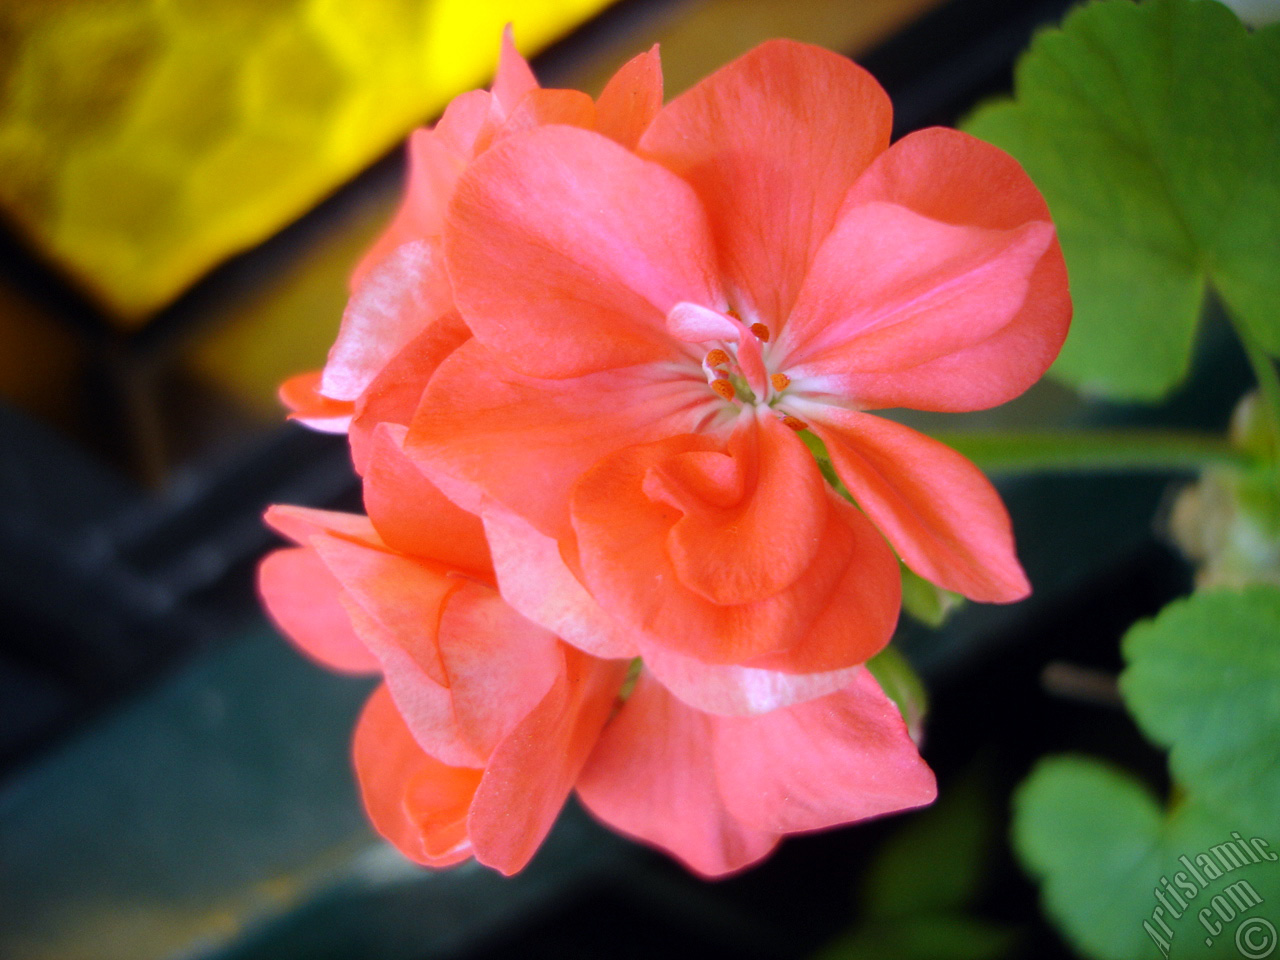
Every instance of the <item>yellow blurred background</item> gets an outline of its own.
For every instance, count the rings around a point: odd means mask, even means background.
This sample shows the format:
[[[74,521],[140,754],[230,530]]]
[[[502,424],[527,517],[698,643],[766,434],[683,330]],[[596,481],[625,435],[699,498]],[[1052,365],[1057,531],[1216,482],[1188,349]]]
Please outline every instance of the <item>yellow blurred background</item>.
[[[607,4],[607,0],[465,0],[233,0],[66,0],[36,3],[12,0],[4,4],[4,99],[0,122],[0,203],[27,236],[123,323],[137,324],[223,258],[262,241],[393,146],[411,128],[436,113],[457,92],[485,82],[495,65],[497,34],[508,20],[519,19],[521,45],[533,52]]]

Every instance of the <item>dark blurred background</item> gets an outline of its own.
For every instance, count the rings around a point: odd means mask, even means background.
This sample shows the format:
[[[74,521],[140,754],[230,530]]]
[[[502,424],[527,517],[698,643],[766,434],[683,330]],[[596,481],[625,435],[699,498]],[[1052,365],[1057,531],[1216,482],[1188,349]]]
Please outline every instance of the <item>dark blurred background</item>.
[[[259,613],[252,587],[254,562],[273,542],[259,518],[271,502],[360,509],[343,441],[286,424],[274,394],[279,380],[322,363],[341,316],[350,266],[388,218],[402,188],[402,138],[459,92],[488,81],[502,24],[511,21],[543,84],[598,91],[617,65],[659,41],[670,96],[768,36],[791,36],[853,55],[884,83],[896,104],[896,133],[957,120],[981,99],[1009,90],[1012,63],[1037,27],[1060,19],[1065,0],[181,0],[0,0],[0,812],[0,956],[32,960],[191,958],[806,957],[1067,957],[1006,850],[1008,792],[1040,753],[1075,747],[1127,762],[1159,783],[1163,765],[1106,690],[1123,629],[1187,588],[1190,574],[1157,531],[1170,477],[1044,477],[1003,482],[1037,596],[1013,608],[964,609],[941,631],[905,623],[899,643],[926,680],[933,701],[924,751],[941,776],[944,801],[932,812],[789,841],[764,867],[720,884],[699,883],[663,858],[603,831],[572,805],[530,869],[509,881],[472,865],[435,875],[405,864],[364,826],[347,763],[347,742],[367,683],[327,675],[286,648]],[[1210,323],[1191,384],[1159,412],[1091,403],[1047,382],[1005,409],[969,418],[974,427],[1160,423],[1220,429],[1249,376],[1228,335]]]

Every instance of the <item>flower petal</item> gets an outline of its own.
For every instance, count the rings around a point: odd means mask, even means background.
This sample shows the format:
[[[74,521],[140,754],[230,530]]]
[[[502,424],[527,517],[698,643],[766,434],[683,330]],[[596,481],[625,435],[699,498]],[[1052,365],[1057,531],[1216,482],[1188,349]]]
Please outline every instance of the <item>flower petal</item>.
[[[943,412],[964,412],[986,409],[1007,402],[1022,394],[1039,379],[1057,357],[1066,334],[1071,314],[1065,263],[1055,240],[1049,253],[1040,261],[1030,279],[1023,307],[1007,325],[979,343],[920,364],[895,370],[852,373],[841,378],[841,389],[849,396],[856,396],[864,409],[904,408]]]
[[[830,230],[849,186],[890,142],[891,112],[890,100],[870,74],[847,59],[826,50],[786,40],[766,42],[710,76],[663,108],[641,140],[640,153],[657,160],[690,182],[706,207],[715,235],[716,248],[730,288],[747,301],[732,304],[744,315],[769,325],[775,334],[786,318],[818,246]]]
[[[931,803],[936,797],[935,777],[919,755],[898,710],[865,669],[850,686],[834,694],[756,717],[719,717],[715,719],[715,771],[728,811],[742,823],[759,830],[782,834],[826,828]]]
[[[858,666],[820,673],[791,673],[740,666],[712,665],[651,645],[645,650],[644,665],[671,693],[691,707],[710,713],[728,715],[757,715],[826,695],[847,686],[862,668]]]
[[[495,140],[523,131],[548,124],[561,124],[588,129],[596,127],[596,107],[594,101],[586,94],[576,90],[556,89],[537,89],[527,94],[512,111],[498,132]]]
[[[421,399],[424,388],[441,362],[471,337],[470,331],[455,313],[449,312],[428,323],[381,368],[355,404],[355,412],[349,432],[353,463],[360,474],[365,472],[371,433],[383,422],[408,426]]]
[[[380,665],[354,631],[346,611],[339,601],[340,585],[312,549],[304,548],[279,549],[265,556],[258,569],[258,590],[267,611],[284,635],[305,653],[325,666],[344,673],[377,673]]]
[[[441,609],[447,597],[465,581],[450,575],[446,566],[367,547],[338,537],[318,535],[311,539],[312,546],[347,594],[362,608],[382,624],[405,650],[435,671],[434,638]]]
[[[417,129],[410,135],[407,145],[407,184],[404,198],[391,222],[361,259],[349,280],[352,294],[358,291],[370,273],[386,260],[394,251],[405,243],[439,236],[443,226],[445,210],[468,157],[451,149],[447,139],[438,135],[435,130]]]
[[[322,534],[310,538],[313,547],[341,590],[342,600],[357,634],[379,662],[394,700],[422,747],[445,763],[464,764],[483,761],[500,738],[540,700],[554,680],[561,661],[555,637],[506,606],[492,587],[474,582],[429,559],[414,559]]]
[[[309,545],[313,537],[320,534],[328,534],[378,549],[383,547],[382,541],[367,517],[363,515],[288,505],[273,505],[263,514],[266,524],[283,536],[301,546]]]
[[[447,106],[432,132],[444,147],[462,163],[469,162],[502,122],[502,109],[496,106],[493,95],[486,90],[472,90],[455,97]],[[457,183],[455,178],[449,185],[448,195],[443,195],[442,216],[452,192],[452,183]]]
[[[406,429],[396,424],[382,423],[374,433],[366,465],[363,488],[365,506],[371,521],[385,543],[393,550],[420,558],[432,560],[486,579],[491,575],[492,565],[480,518],[462,510],[447,499],[404,452],[402,446]]]
[[[1060,246],[1054,238],[1031,274],[1021,307],[999,330],[972,346],[915,365],[899,364],[891,369],[848,374],[844,387],[866,407],[899,407],[956,412],[991,407],[1019,395],[1042,375],[1057,355],[1068,330],[1072,310]],[[992,230],[1014,230],[1028,223],[1049,220],[1048,208],[1032,182],[1015,160],[999,149],[953,129],[933,128],[907,135],[881,156],[850,190],[845,209],[877,201],[898,204],[942,223]]]
[[[981,602],[1011,602],[1029,595],[1030,586],[1016,556],[1010,519],[997,492],[974,464],[946,446],[904,426],[879,417],[815,404],[806,414],[813,428],[826,444],[832,463],[857,503],[880,528],[910,568],[936,584]]]
[[[720,303],[706,222],[697,200],[686,184],[659,165],[642,160],[604,136],[570,127],[548,126],[507,138],[477,158],[458,183],[445,236],[446,257],[459,310],[473,332],[511,367],[535,376],[566,377],[680,356],[665,332],[665,315],[677,301]]]
[[[484,516],[484,526],[492,555],[496,577],[503,598],[524,616],[554,633],[566,642],[594,656],[609,659],[629,659],[639,654],[635,636],[605,612],[564,562],[558,542],[533,528],[527,521],[505,510],[494,510]]]
[[[681,378],[658,367],[638,367],[558,380],[529,377],[505,367],[495,353],[476,339],[462,346],[440,366],[424,395],[408,435],[406,450],[449,497],[471,512],[487,513],[495,503],[521,515],[542,532],[558,538],[568,531],[567,500],[574,481],[594,463],[617,447],[691,429],[717,399],[701,381]]]
[[[368,274],[349,302],[344,314],[341,327],[322,374],[321,391],[335,400],[356,400],[390,361],[427,325],[452,307],[448,279],[441,268],[438,252],[433,243],[425,240],[415,240],[399,247]]]
[[[581,800],[593,814],[618,831],[668,852],[705,877],[721,877],[766,857],[777,844],[778,834],[749,828],[728,811],[715,774],[713,718],[681,703],[643,671],[629,699],[603,732],[576,786]]]
[[[469,824],[469,831],[477,860],[509,876],[525,866],[553,824],[573,786],[610,713],[626,673],[627,663],[597,660],[563,645],[565,670],[541,702],[493,752],[475,797]]]
[[[662,107],[663,95],[663,79],[658,48],[656,44],[650,50],[635,57],[622,66],[606,85],[596,102],[597,131],[629,149],[634,149],[642,135]]]
[[[815,561],[828,517],[825,482],[805,446],[770,413],[756,418],[744,418],[731,438],[727,452],[693,452],[676,455],[650,468],[642,487],[651,500],[663,502],[684,514],[671,528],[667,542],[668,555],[681,583],[710,601],[722,605],[747,603],[776,593],[795,582]]]
[[[446,567],[363,546],[337,537],[318,535],[311,542],[318,555],[342,587],[341,600],[359,637],[378,660],[393,697],[418,741],[432,754],[449,763],[470,763],[484,758],[458,731],[449,692],[449,677],[440,656],[438,641],[440,620],[450,596],[467,581],[449,575]]]
[[[504,29],[496,73],[491,88],[493,97],[505,113],[509,114],[529,92],[539,89],[539,85],[527,61],[519,52],[515,44],[512,26],[508,24]]]
[[[375,829],[409,859],[426,866],[443,867],[465,860],[472,854],[466,831],[466,818],[482,773],[481,769],[448,766],[426,754],[414,740],[384,686],[377,689],[364,708],[355,731],[353,757],[364,805]]]
[[[466,581],[449,597],[439,621],[438,648],[447,677],[453,710],[459,733],[482,756],[487,756],[539,704],[563,671],[563,659],[558,641],[552,634],[517,614],[491,587]]]
[[[707,578],[718,559],[726,565],[726,597],[746,597],[753,577],[757,577],[758,595],[749,602],[716,603],[684,582],[683,577],[699,570],[691,541],[689,554],[678,567],[670,549],[672,530],[684,516],[667,495],[645,485],[653,469],[689,453],[720,453],[721,444],[707,436],[687,435],[625,449],[602,459],[575,487],[571,507],[583,583],[610,614],[641,634],[642,657],[650,647],[666,649],[712,664],[733,664],[798,673],[826,672],[863,662],[886,644],[896,622],[900,585],[897,563],[884,540],[864,517],[829,491],[818,491],[825,512],[816,544],[793,544],[784,516],[776,534],[782,578],[768,568],[770,539],[764,524],[752,530],[753,541],[739,543],[727,528],[720,542],[705,543]],[[785,552],[799,549],[815,558],[799,577],[782,587],[792,574]],[[695,576],[693,585],[711,590],[713,581]],[[734,552],[740,544],[744,559],[740,565]],[[755,497],[755,491],[747,487],[743,497]]]
[[[739,326],[728,316],[704,306],[683,301],[676,304],[668,314],[666,321],[668,332],[676,339],[692,343],[700,343],[713,340],[736,340],[739,334]]]
[[[440,610],[429,610],[431,635],[418,644],[418,656],[404,645],[404,638],[394,633],[344,592],[339,596],[357,633],[378,659],[384,675],[386,688],[415,740],[424,751],[444,763],[457,766],[481,766],[487,755],[467,737],[457,721],[451,691],[442,675],[442,666],[430,672],[424,668],[422,649],[427,648],[437,655],[435,626]]]
[[[919,757],[898,711],[865,669],[858,669],[852,683],[836,693],[757,716],[719,716],[700,712],[680,702],[644,672],[620,713],[608,724],[579,782],[578,792],[589,809],[616,829],[667,850],[706,876],[722,876],[766,856],[782,834],[826,828],[931,802],[937,794],[933,774]]]
[[[820,551],[813,568],[797,584],[797,588],[807,587],[815,599],[806,602],[818,613],[791,647],[746,661],[745,667],[805,675],[830,672],[865,662],[887,645],[897,624],[901,601],[901,567],[881,532],[860,511],[832,492],[829,497],[833,516],[829,529],[839,533],[829,538],[830,547]],[[829,562],[839,574],[831,591],[822,595],[812,584],[831,582],[821,568]]]
[[[334,400],[318,392],[322,371],[310,371],[287,379],[281,386],[278,393],[281,402],[290,410],[289,419],[296,420],[310,428],[322,432],[339,434],[347,433],[355,406],[349,401]]]
[[[806,376],[819,378],[825,391],[844,393],[840,377],[849,372],[877,371],[915,365],[979,343],[1009,323],[1025,301],[1030,278],[1053,237],[1052,224],[1038,220],[1008,231],[956,226],[932,220],[898,205],[875,202],[852,207],[841,219],[820,250],[777,348],[794,381]]]

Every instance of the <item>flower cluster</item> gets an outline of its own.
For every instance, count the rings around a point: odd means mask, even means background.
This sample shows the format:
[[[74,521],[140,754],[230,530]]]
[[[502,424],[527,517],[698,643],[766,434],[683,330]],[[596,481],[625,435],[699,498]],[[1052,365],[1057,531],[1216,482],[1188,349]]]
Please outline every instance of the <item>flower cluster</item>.
[[[901,562],[938,585],[984,602],[1012,602],[1029,592],[1002,503],[982,473],[955,452],[868,409],[973,410],[1004,402],[1033,384],[1057,354],[1071,316],[1064,266],[1044,202],[1015,161],[955,130],[925,129],[890,146],[891,104],[873,78],[845,58],[802,44],[777,40],[755,49],[664,106],[656,49],[626,64],[598,97],[540,87],[507,38],[494,88],[457,97],[435,127],[412,135],[408,194],[395,220],[355,271],[352,298],[324,370],[288,381],[281,395],[305,424],[348,433],[368,516],[278,506],[267,521],[298,546],[271,554],[261,566],[261,593],[281,628],[315,658],[337,669],[382,674],[355,734],[355,762],[366,806],[377,829],[415,861],[440,866],[471,857],[509,874],[528,862],[572,789],[598,818],[714,877],[759,861],[785,836],[930,803],[936,786],[898,712],[863,665],[890,640],[900,605]],[[829,485],[801,433],[820,439],[852,503]]]

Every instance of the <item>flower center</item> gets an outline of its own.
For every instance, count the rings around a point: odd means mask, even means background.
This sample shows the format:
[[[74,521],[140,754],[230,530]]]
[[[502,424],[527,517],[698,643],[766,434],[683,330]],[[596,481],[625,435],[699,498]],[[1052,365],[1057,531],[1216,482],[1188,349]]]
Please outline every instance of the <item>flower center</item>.
[[[709,387],[724,401],[737,405],[776,407],[791,384],[791,378],[785,373],[768,371],[764,350],[771,338],[771,332],[765,323],[753,322],[749,326],[732,306],[722,311],[688,302],[680,302],[673,307],[667,317],[667,329],[676,338],[689,343],[720,343],[705,354],[701,366]],[[779,409],[783,423],[796,430],[805,429],[807,424]]]
[[[709,385],[713,391],[726,401],[755,404],[757,399],[755,392],[739,366],[726,350],[716,347],[705,356],[702,366]]]

